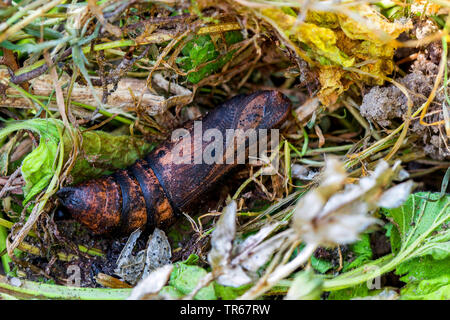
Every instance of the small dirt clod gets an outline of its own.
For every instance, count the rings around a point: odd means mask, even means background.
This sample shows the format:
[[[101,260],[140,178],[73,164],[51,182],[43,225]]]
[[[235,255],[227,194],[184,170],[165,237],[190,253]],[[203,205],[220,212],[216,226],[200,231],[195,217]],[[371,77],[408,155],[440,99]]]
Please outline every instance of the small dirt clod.
[[[362,116],[384,128],[396,127],[402,122],[406,120],[407,110],[407,97],[395,84],[382,87],[378,86],[372,88],[363,98],[360,110]],[[440,56],[442,52],[442,48],[439,44],[435,43],[424,52],[419,53],[416,60],[411,67],[411,72],[397,81],[407,88],[410,97],[414,106],[412,112],[414,113],[426,100],[432,91],[439,67]],[[443,125],[437,126],[425,126],[420,123],[418,117],[413,119],[410,126],[410,130],[418,135],[419,139],[416,143],[424,152],[434,159],[441,160],[450,159],[450,151],[448,147],[448,139],[445,134],[445,130]],[[445,98],[444,91],[438,91],[433,101],[430,105],[424,122],[431,123],[444,120],[442,109]]]

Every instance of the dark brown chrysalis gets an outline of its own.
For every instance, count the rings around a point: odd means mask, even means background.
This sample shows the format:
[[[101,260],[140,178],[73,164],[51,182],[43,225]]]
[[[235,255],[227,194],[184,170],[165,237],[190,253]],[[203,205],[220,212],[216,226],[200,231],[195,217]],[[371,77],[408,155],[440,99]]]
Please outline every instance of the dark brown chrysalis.
[[[88,181],[76,186],[62,188],[57,194],[62,204],[72,216],[97,234],[114,232],[129,233],[140,227],[152,228],[156,227],[163,228],[174,222],[177,213],[186,211],[221,178],[237,164],[224,161],[220,164],[195,163],[183,164],[173,163],[174,149],[179,152],[182,139],[175,141],[169,139],[142,159],[126,169],[118,171],[111,175]],[[203,132],[208,129],[215,128],[225,137],[227,129],[270,129],[279,127],[286,118],[290,109],[290,100],[278,91],[259,91],[249,95],[239,95],[217,107],[201,119]],[[208,141],[199,146],[192,141],[191,153],[193,159],[200,146],[202,152],[209,143]],[[184,128],[194,137],[194,125],[191,121]],[[245,147],[248,152],[249,146],[247,138]],[[227,150],[225,140],[223,150]]]

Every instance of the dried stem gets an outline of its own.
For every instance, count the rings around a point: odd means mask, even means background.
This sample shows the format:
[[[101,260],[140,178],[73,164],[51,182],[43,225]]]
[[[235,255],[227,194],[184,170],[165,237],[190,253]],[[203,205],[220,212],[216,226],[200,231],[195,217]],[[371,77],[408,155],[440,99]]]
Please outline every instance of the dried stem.
[[[280,281],[288,276],[292,273],[308,260],[317,248],[317,244],[313,243],[311,244],[307,244],[305,247],[293,260],[286,264],[278,266],[268,277],[268,278],[258,282],[255,286],[250,289],[240,297],[237,299],[244,300],[255,299],[262,295],[268,291]]]

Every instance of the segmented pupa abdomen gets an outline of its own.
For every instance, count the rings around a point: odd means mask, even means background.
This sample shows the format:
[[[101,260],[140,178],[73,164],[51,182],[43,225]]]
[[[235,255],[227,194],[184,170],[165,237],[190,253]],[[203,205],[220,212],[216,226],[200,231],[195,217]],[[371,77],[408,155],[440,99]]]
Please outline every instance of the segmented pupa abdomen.
[[[211,141],[204,141],[202,137],[207,129],[216,129],[225,138],[227,134],[227,129],[240,129],[244,131],[251,129],[270,129],[278,127],[286,118],[290,109],[290,101],[278,91],[259,91],[247,96],[237,96],[211,111],[201,119],[200,141],[196,134],[194,122],[189,123],[184,127],[191,139],[188,157],[191,161],[181,163],[174,161],[182,143],[187,143],[182,139],[174,141],[169,139],[142,159],[126,169],[118,171],[111,175],[88,181],[73,187],[62,188],[57,194],[62,204],[71,214],[76,219],[98,234],[113,232],[128,233],[142,226],[152,228],[156,226],[163,228],[174,221],[176,212],[188,210],[192,204],[198,201],[201,196],[215,185],[217,181],[233,168],[238,165],[237,161],[229,163],[226,158],[229,147],[235,154],[242,146],[246,151],[250,147],[248,139],[240,142],[234,139],[230,145],[224,138],[222,144],[222,161],[207,163],[203,161],[196,163],[196,154],[202,154]]]

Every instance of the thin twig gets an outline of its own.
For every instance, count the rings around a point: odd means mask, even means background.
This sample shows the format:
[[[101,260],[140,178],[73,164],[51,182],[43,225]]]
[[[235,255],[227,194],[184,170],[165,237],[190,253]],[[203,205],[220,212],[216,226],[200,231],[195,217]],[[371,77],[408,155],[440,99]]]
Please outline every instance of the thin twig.
[[[21,171],[21,167],[20,167],[14,171],[14,172],[9,178],[5,184],[0,192],[0,199],[5,195],[13,181],[19,174]]]

